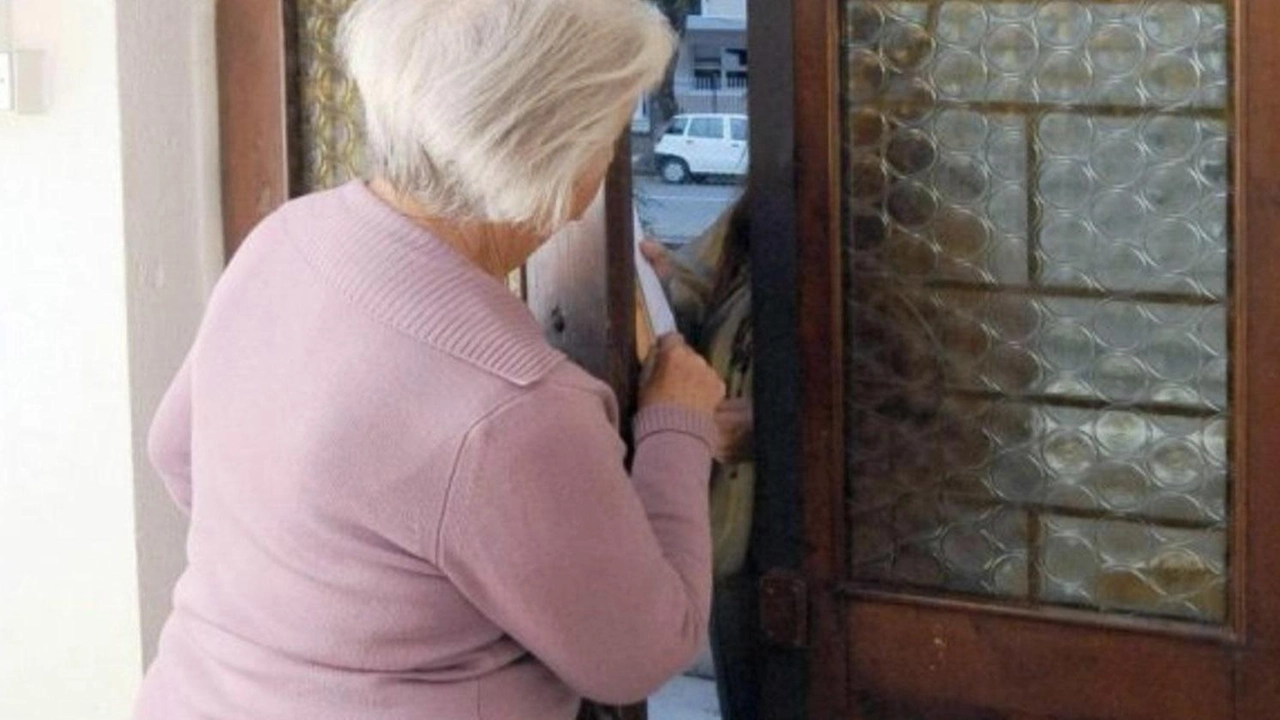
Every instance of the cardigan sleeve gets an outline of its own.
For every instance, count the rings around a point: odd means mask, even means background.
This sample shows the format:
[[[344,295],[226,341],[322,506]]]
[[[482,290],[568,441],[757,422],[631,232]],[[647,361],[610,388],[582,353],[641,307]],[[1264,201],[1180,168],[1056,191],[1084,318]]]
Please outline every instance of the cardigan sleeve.
[[[631,479],[623,464],[625,449],[607,415],[605,403],[588,392],[561,389],[551,392],[533,392],[472,429],[461,453],[436,541],[440,568],[469,601],[580,694],[596,701],[619,704],[640,701],[691,663],[705,641],[712,583],[707,488],[714,428],[711,419],[673,406],[650,409],[637,416],[638,447]]]
[[[163,481],[169,493],[177,505],[185,514],[190,515],[192,503],[191,464],[191,358],[187,356],[160,403],[148,433],[148,457]]]

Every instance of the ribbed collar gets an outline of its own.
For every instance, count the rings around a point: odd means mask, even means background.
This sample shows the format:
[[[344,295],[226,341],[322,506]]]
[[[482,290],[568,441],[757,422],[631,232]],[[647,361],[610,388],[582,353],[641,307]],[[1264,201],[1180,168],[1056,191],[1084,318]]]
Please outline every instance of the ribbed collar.
[[[521,386],[538,380],[565,357],[546,342],[541,329],[525,305],[500,282],[485,273],[444,242],[416,224],[374,195],[359,179],[338,188],[297,200],[285,208],[284,219],[289,236],[313,266],[348,298],[383,323],[455,357],[488,370]]]

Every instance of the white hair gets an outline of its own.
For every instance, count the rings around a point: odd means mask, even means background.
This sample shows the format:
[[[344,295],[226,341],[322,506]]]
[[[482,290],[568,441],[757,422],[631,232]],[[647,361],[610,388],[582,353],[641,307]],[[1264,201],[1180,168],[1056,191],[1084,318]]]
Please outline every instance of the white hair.
[[[550,231],[565,223],[571,211],[576,185],[585,169],[612,148],[626,111],[663,76],[675,47],[676,37],[660,12],[643,0],[357,0],[343,19],[338,41],[350,75],[360,89],[365,104],[368,156],[371,173],[382,177],[435,215],[524,224]]]

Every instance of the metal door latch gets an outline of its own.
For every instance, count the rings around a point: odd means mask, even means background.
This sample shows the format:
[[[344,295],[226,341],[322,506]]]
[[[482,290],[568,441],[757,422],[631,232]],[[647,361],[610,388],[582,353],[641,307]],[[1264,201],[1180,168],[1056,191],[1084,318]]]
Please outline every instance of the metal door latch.
[[[760,579],[760,599],[759,610],[762,635],[767,642],[788,648],[804,648],[808,641],[808,589],[804,577],[794,570],[775,568],[766,572]]]

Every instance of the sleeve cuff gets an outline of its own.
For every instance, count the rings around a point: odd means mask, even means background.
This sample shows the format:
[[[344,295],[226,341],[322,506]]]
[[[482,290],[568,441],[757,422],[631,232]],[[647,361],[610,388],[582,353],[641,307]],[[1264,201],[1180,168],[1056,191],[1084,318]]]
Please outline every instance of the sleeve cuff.
[[[665,432],[674,432],[688,435],[702,441],[707,447],[708,451],[714,452],[717,445],[718,431],[712,416],[674,404],[659,404],[644,408],[635,415],[633,426],[634,443],[637,447],[649,436]]]

